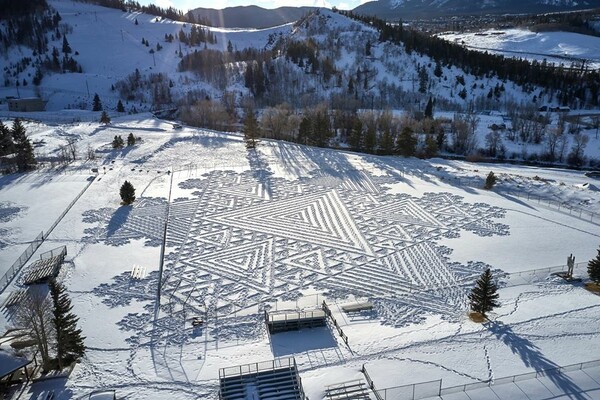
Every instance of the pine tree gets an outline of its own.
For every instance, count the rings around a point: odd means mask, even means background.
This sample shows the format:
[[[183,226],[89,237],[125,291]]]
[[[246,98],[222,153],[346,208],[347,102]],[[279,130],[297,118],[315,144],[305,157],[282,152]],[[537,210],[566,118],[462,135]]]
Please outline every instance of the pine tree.
[[[101,117],[99,122],[102,124],[110,124],[111,122],[111,120],[107,112],[106,111],[102,111]]]
[[[14,144],[14,148],[16,153],[15,162],[18,170],[22,172],[35,168],[36,162],[32,145],[29,139],[26,135],[26,131],[19,118],[14,120],[11,133]]]
[[[390,129],[388,128],[384,130],[381,140],[380,145],[381,153],[384,155],[389,155],[393,153],[394,142],[394,138]]]
[[[0,157],[5,155],[14,153],[15,148],[12,136],[11,131],[8,126],[4,125],[0,120]]]
[[[93,99],[93,104],[92,111],[102,111],[102,104],[100,100],[99,96],[96,92]]]
[[[112,143],[112,147],[115,149],[119,149],[123,147],[124,145],[124,141],[120,135],[116,135],[113,140]]]
[[[123,104],[121,100],[119,100],[117,104],[117,112],[122,113],[126,112],[125,111],[124,105]]]
[[[490,269],[488,267],[476,282],[476,286],[472,290],[468,297],[470,302],[470,306],[473,311],[479,313],[485,317],[487,312],[491,311],[500,305],[497,300],[499,296],[497,292],[497,287],[492,280],[492,274]]]
[[[430,97],[427,104],[425,108],[424,115],[425,118],[433,118],[433,101],[432,97]]]
[[[71,312],[73,307],[64,286],[53,279],[49,283],[50,290],[53,306],[52,312],[53,316],[52,320],[56,333],[56,351],[59,371],[64,366],[81,358],[85,354],[84,338],[81,329],[77,329],[77,323],[79,319],[75,314]]]
[[[135,144],[136,142],[136,140],[133,134],[134,133],[130,133],[127,138],[127,146],[131,146]]]
[[[246,113],[244,121],[244,139],[246,144],[246,148],[251,149],[256,148],[257,139],[259,135],[259,129],[257,120],[253,110],[251,108],[246,110]]]
[[[487,190],[491,190],[495,184],[497,179],[493,171],[490,171],[486,178],[484,188]]]
[[[600,284],[600,249],[599,247],[598,252],[598,253],[595,259],[590,260],[588,264],[588,274],[590,278],[590,280],[596,284]]]
[[[135,189],[131,183],[127,181],[125,181],[121,187],[120,190],[120,196],[122,200],[123,204],[128,205],[132,204],[135,200]]]
[[[406,157],[414,156],[416,151],[417,139],[413,134],[412,129],[406,125],[402,130],[398,136],[396,143],[396,152]]]
[[[62,51],[64,54],[68,54],[72,52],[72,50],[68,42],[66,35],[64,36],[63,37]]]
[[[358,151],[362,150],[363,144],[363,125],[360,119],[356,116],[353,117],[352,129],[350,135],[348,139],[348,143],[351,147],[353,149]]]

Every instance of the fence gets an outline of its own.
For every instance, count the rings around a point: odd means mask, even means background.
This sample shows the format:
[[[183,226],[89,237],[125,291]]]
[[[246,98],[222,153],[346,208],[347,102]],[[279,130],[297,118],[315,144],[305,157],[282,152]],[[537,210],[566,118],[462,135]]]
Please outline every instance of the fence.
[[[374,393],[377,400],[384,400],[381,396],[376,389],[373,381],[368,373],[364,364],[363,363],[361,370],[361,371],[365,377],[370,388],[373,392]]]
[[[45,237],[42,231],[29,245],[16,261],[13,264],[0,280],[0,294],[3,293],[6,288],[10,283],[14,277],[18,274],[21,269],[28,261],[31,257],[37,250],[43,242]]]
[[[67,249],[65,245],[63,245],[49,251],[40,254],[40,260],[51,258],[58,256],[63,256],[63,260],[65,258],[64,257],[67,253]]]
[[[499,189],[499,191],[518,198],[526,199],[530,201],[537,201],[538,204],[552,208],[562,213],[571,215],[572,216],[595,224],[600,226],[600,214],[577,207],[570,206],[564,202],[554,200],[546,198],[528,192],[520,193],[515,191]]]
[[[348,342],[348,338],[339,325],[336,320],[332,315],[332,313],[325,301],[326,300],[323,300],[322,307],[325,312],[325,313],[331,320],[335,327],[347,346],[349,346]]]
[[[565,202],[553,200],[530,192],[520,192],[496,186],[494,191],[530,201],[535,201],[540,205],[548,207],[557,211],[585,221],[591,222],[596,225],[600,225],[600,214],[579,207],[575,207],[565,203]],[[467,179],[456,178],[449,183],[454,184],[481,189],[483,186],[483,181],[479,180],[476,182],[471,178],[467,183]],[[444,180],[443,176],[438,178]]]
[[[376,396],[381,400],[396,400],[400,399],[405,400],[416,400],[430,398],[438,396],[441,391],[442,379],[437,380],[408,385],[399,386],[375,390]]]
[[[477,389],[489,386],[516,382],[524,380],[533,379],[550,375],[586,369],[600,366],[600,360],[592,361],[568,365],[521,374],[495,379],[491,381],[478,382],[469,384],[454,386],[440,389],[439,396],[449,394],[461,392],[465,392],[469,390]]]
[[[559,265],[561,266],[556,266],[511,273],[506,274],[503,281],[506,287],[533,284],[531,283],[539,282],[546,279],[550,274],[560,272],[567,271],[567,265]],[[573,270],[575,272],[582,272],[586,273],[587,263],[585,262],[575,263]]]
[[[52,225],[47,231],[44,237],[44,240],[48,237],[53,230],[70,210],[73,206],[80,198],[86,191],[94,181],[96,177],[92,175],[89,179],[88,183],[83,189],[69,204]]]

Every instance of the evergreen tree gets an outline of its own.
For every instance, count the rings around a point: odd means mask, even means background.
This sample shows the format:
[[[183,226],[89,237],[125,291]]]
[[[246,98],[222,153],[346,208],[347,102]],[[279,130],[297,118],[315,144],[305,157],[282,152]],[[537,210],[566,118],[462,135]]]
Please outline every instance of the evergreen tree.
[[[126,112],[125,111],[125,109],[121,100],[119,100],[117,106],[117,112],[122,113]]]
[[[244,135],[244,139],[246,144],[246,148],[251,149],[256,148],[257,140],[259,136],[259,129],[257,120],[253,110],[250,108],[246,110],[243,131]]]
[[[102,112],[99,123],[100,122],[102,124],[110,124],[111,122],[111,120],[107,112],[106,111],[102,111]]]
[[[229,39],[227,46],[227,51],[230,53],[234,52],[233,51],[233,46],[230,40]]]
[[[36,162],[32,145],[29,139],[26,135],[26,131],[19,118],[14,120],[11,132],[14,144],[14,148],[16,152],[15,162],[18,170],[22,172],[35,168]]]
[[[384,130],[381,140],[380,145],[381,153],[384,155],[389,155],[393,153],[394,141],[394,139],[390,129],[388,128]]]
[[[596,284],[600,284],[600,249],[599,247],[598,252],[598,253],[595,259],[590,260],[588,264],[588,274],[590,278],[590,280]]]
[[[436,65],[434,71],[434,75],[439,78],[440,77],[443,75],[442,67],[440,62],[439,61],[435,63],[437,64]]]
[[[79,319],[75,314],[71,312],[73,307],[64,286],[53,279],[49,283],[50,290],[53,306],[52,312],[53,316],[52,320],[56,333],[56,350],[58,365],[58,369],[62,369],[66,365],[79,359],[85,354],[84,338],[81,329],[77,329],[77,323]]]
[[[433,101],[432,97],[430,97],[427,104],[425,108],[424,115],[425,118],[433,118]]]
[[[476,286],[472,290],[468,297],[470,302],[470,306],[473,311],[479,313],[485,317],[487,312],[491,311],[500,305],[497,300],[499,296],[497,292],[497,287],[493,281],[491,271],[488,267],[476,282]]]
[[[425,140],[424,156],[428,158],[431,158],[436,156],[438,152],[438,145],[437,141],[434,136],[435,135],[428,134]]]
[[[412,129],[406,125],[402,130],[398,136],[396,143],[396,152],[406,157],[414,156],[416,151],[417,139],[413,134]]]
[[[493,171],[490,171],[486,178],[484,188],[487,190],[491,190],[495,184],[497,179]]]
[[[122,200],[123,204],[128,205],[132,204],[135,200],[135,189],[131,183],[127,181],[125,181],[121,187],[120,190],[120,196]]]
[[[131,146],[135,144],[136,142],[136,140],[133,134],[134,133],[130,133],[127,138],[127,146]]]
[[[124,146],[124,142],[121,136],[120,135],[116,135],[113,140],[112,143],[112,147],[115,149],[119,149],[123,147]]]
[[[93,104],[92,111],[102,111],[102,104],[100,100],[99,96],[96,92],[93,99]]]
[[[0,120],[0,157],[5,155],[14,153],[15,148],[12,136],[11,131],[8,126],[4,125]]]
[[[72,50],[68,42],[66,35],[64,36],[63,37],[62,51],[64,54],[68,54],[72,52]]]
[[[374,125],[370,124],[369,125],[365,134],[364,146],[365,152],[369,153],[373,153],[376,145],[377,143],[377,138],[376,129]]]

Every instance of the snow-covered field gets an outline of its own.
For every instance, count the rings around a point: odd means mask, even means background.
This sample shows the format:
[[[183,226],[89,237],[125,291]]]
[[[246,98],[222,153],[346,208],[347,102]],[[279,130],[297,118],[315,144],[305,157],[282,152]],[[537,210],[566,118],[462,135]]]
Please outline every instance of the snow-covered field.
[[[55,126],[29,123],[27,127],[36,141],[45,138],[43,151],[50,152],[65,134],[79,135],[81,148],[99,148],[98,159],[75,165],[60,173],[51,171],[2,178],[0,192],[3,267],[22,251],[20,245],[45,230],[86,185],[90,168],[99,168],[99,175],[57,226],[38,252],[66,244],[69,254],[59,276],[67,286],[86,338],[87,354],[68,380],[33,384],[26,392],[31,397],[46,387],[54,387],[58,399],[79,398],[97,388],[117,389],[119,398],[160,399],[217,398],[219,368],[294,355],[309,399],[323,398],[326,385],[364,378],[359,369],[364,364],[379,388],[443,379],[443,387],[497,379],[501,377],[599,359],[599,298],[577,285],[543,274],[514,280],[504,274],[565,264],[571,252],[579,263],[595,257],[600,240],[600,193],[579,188],[582,183],[599,184],[581,172],[459,162],[369,156],[263,140],[256,151],[246,151],[241,136],[190,128],[174,131],[171,125],[145,115],[114,119],[112,125],[100,127],[94,122]],[[264,324],[264,309],[313,309],[326,299],[349,341],[347,345],[329,328],[269,335]],[[476,324],[467,319],[467,294],[477,276],[488,266],[501,278],[500,307],[492,313],[489,324]],[[597,216],[592,222],[515,195],[514,191],[562,199]],[[143,140],[132,148],[112,151],[108,145],[116,134],[125,137],[130,131]],[[126,179],[135,186],[137,199],[132,207],[121,207],[117,190]],[[375,310],[356,315],[342,313],[341,305],[367,299],[372,300]],[[485,174],[493,169],[501,179],[493,191],[480,190]],[[567,375],[552,381],[561,390],[578,390]],[[0,297],[0,302],[21,285],[18,277]],[[10,314],[1,313],[0,328],[11,327]],[[167,229],[162,276],[160,270],[165,221]],[[194,316],[206,321],[201,328],[192,326]],[[585,266],[580,264],[575,273],[585,278]],[[133,269],[141,271],[139,279],[130,276]]]
[[[455,42],[476,50],[492,52],[511,57],[542,61],[545,59],[548,63],[562,64],[569,66],[575,60],[586,60],[586,67],[593,69],[600,68],[600,38],[592,36],[568,32],[534,32],[524,29],[497,29],[478,32],[470,32],[464,33],[450,32],[438,36],[450,41]]]

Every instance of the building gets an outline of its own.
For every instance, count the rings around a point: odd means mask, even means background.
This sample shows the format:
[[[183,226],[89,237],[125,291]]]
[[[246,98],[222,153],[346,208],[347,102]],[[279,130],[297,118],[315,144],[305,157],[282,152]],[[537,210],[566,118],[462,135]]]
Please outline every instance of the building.
[[[9,111],[22,112],[44,111],[46,106],[47,102],[37,97],[31,98],[7,99]]]

